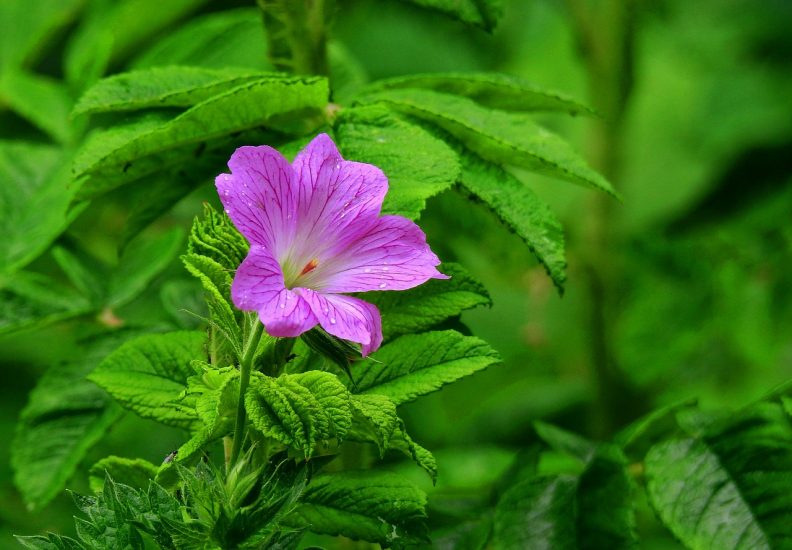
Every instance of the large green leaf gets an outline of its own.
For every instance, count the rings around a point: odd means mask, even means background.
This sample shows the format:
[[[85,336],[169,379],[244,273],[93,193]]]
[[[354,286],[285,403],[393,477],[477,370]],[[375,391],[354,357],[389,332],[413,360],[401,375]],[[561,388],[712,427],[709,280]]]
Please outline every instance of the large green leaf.
[[[538,434],[556,450],[572,456],[582,464],[581,472],[572,474],[538,475],[535,467],[524,468],[514,484],[504,493],[495,510],[494,538],[495,548],[535,548],[584,549],[597,550],[601,548],[616,549],[634,548],[637,542],[631,483],[626,471],[627,460],[615,445],[592,443],[579,436],[546,424],[536,424]]]
[[[378,543],[386,547],[396,544],[407,545],[421,541],[425,538],[422,521],[425,516],[426,495],[399,475],[386,472],[368,471],[352,471],[315,476],[302,496],[299,506],[285,519],[285,524],[324,534],[345,536],[354,540],[364,540]]]
[[[602,190],[615,196],[616,192],[602,176],[588,166],[566,141],[535,123],[528,115],[486,108],[467,98],[428,90],[412,89],[394,89],[371,94],[360,100],[367,102],[382,102],[401,112],[432,123],[461,141],[467,147],[486,159],[497,163],[518,166],[539,173]]]
[[[495,27],[503,11],[503,4],[502,0],[405,0],[414,4],[441,12],[462,22],[479,27],[491,32]]]
[[[87,90],[80,98],[74,109],[73,114],[97,113],[115,111],[129,111],[160,107],[189,107],[220,94],[247,82],[272,75],[263,74],[244,69],[212,69],[185,66],[153,67],[152,68],[113,75],[98,82]]]
[[[381,312],[384,338],[388,340],[400,335],[429,329],[447,319],[459,315],[464,311],[482,305],[490,305],[491,301],[488,293],[483,285],[458,264],[446,263],[438,268],[452,278],[447,280],[433,279],[413,289],[398,293],[390,292],[368,292],[362,298],[376,305]]]
[[[158,467],[143,459],[133,459],[116,456],[108,456],[94,463],[89,472],[89,483],[92,490],[96,493],[101,492],[107,475],[116,481],[139,489],[148,487],[149,481],[155,478]]]
[[[334,439],[339,442],[343,440],[352,423],[352,407],[348,391],[334,374],[320,371],[310,371],[299,374],[284,374],[275,379],[254,371],[245,400],[245,404],[252,426],[265,436],[300,450],[308,457],[312,456],[316,444]]]
[[[573,99],[558,92],[546,90],[533,84],[509,75],[493,73],[439,73],[402,76],[379,81],[372,84],[366,91],[373,91],[385,89],[420,88],[467,97],[486,107],[511,111],[555,111],[568,113],[574,115],[580,113],[592,113],[591,109]]]
[[[328,88],[326,79],[319,77],[292,77],[270,76],[253,80],[199,103],[173,119],[168,120],[162,116],[150,115],[123,129],[116,127],[96,134],[86,143],[75,162],[74,171],[76,177],[89,176],[80,189],[80,196],[87,197],[102,193],[119,185],[118,178],[128,171],[137,177],[162,169],[161,157],[171,155],[187,160],[192,153],[189,149],[203,142],[225,138],[231,134],[262,126],[284,127],[283,123],[275,121],[274,116],[290,113],[317,113],[327,104]],[[171,158],[170,163],[179,161]]]
[[[37,144],[17,142],[0,142],[0,231],[3,237],[0,241],[0,279],[28,263],[41,254],[58,235],[62,232],[79,210],[68,210],[73,196],[73,189],[68,186],[68,156],[58,148]]]
[[[123,332],[104,336],[84,347],[83,356],[79,361],[50,367],[30,394],[28,403],[22,413],[11,449],[11,460],[14,471],[14,480],[29,507],[37,508],[46,504],[61,490],[87,452],[103,435],[108,428],[120,415],[121,409],[113,404],[106,394],[85,378],[107,354],[119,344],[130,333]]]
[[[208,14],[191,20],[157,42],[133,61],[132,66],[138,68],[171,65],[188,65],[214,68],[243,67],[258,69],[266,69],[270,67],[267,60],[266,41],[259,11],[254,8],[242,8]]]
[[[507,171],[497,165],[490,163],[471,153],[463,153],[462,158],[462,171],[460,182],[463,187],[489,207],[505,225],[519,236],[543,265],[558,289],[562,291],[566,278],[566,260],[564,252],[564,235],[560,221],[548,206],[530,189]]]
[[[437,390],[447,384],[480,371],[500,361],[498,354],[484,341],[475,337],[465,336],[455,331],[448,330],[401,336],[372,355],[373,362],[369,362],[357,369],[356,386],[357,392],[386,395],[398,405]]]
[[[205,334],[201,332],[171,332],[173,333],[145,335],[124,344],[102,361],[100,365],[90,374],[89,379],[105,390],[123,406],[142,416],[172,426],[188,428],[194,424],[196,416],[194,411],[180,404],[179,400],[186,388],[188,378],[194,374],[189,362],[205,357]]]
[[[341,151],[346,159],[374,164],[383,170],[389,181],[389,190],[383,205],[383,213],[402,215],[416,220],[424,208],[427,199],[452,186],[459,175],[459,162],[453,150],[425,130],[399,118],[381,106],[353,108],[343,111],[336,122],[335,133]]]
[[[792,548],[792,455],[792,429],[789,418],[778,403],[763,402],[688,437],[677,437],[657,444],[649,450],[645,462],[648,492],[652,503],[662,520],[685,545],[695,549],[714,548],[727,550]]]

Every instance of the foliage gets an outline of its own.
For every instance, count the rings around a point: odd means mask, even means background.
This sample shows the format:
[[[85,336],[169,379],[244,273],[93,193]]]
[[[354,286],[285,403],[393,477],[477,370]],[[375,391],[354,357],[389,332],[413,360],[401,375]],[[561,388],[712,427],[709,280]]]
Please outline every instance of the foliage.
[[[30,393],[9,446],[15,484],[29,509],[40,509],[85,477],[73,536],[56,533],[17,539],[28,548],[291,548],[314,544],[333,545],[335,536],[397,548],[638,548],[661,531],[688,548],[791,548],[792,399],[786,386],[745,406],[713,409],[690,399],[642,399],[665,383],[676,398],[701,357],[765,366],[751,390],[788,378],[789,370],[774,369],[788,354],[788,343],[779,330],[789,318],[788,229],[788,175],[759,174],[776,187],[727,220],[712,220],[711,206],[740,193],[716,189],[647,238],[631,237],[624,257],[606,255],[612,235],[605,230],[609,208],[622,197],[608,178],[618,178],[619,165],[594,146],[594,169],[564,137],[573,116],[586,115],[593,127],[614,113],[606,100],[595,98],[604,114],[569,96],[511,75],[450,67],[369,81],[360,53],[328,35],[348,8],[343,3],[259,0],[259,8],[223,9],[200,0],[164,2],[151,0],[36,2],[9,0],[0,6],[4,32],[0,42],[0,299],[0,336],[25,343],[46,370]],[[358,346],[315,329],[293,340],[264,335],[257,315],[236,310],[229,294],[234,272],[247,254],[249,244],[220,209],[210,184],[236,146],[268,143],[291,159],[318,131],[332,135],[345,158],[381,167],[390,183],[382,212],[420,221],[445,260],[439,269],[450,276],[407,291],[363,293],[382,313],[384,344],[365,359]],[[563,312],[552,351],[544,353],[534,325],[517,326],[514,316],[480,309],[500,300],[517,312],[527,291],[540,314],[554,285],[560,296],[566,288],[569,279],[591,277],[593,323],[607,323],[606,342],[583,353],[601,357],[626,381],[608,409],[626,404],[618,434],[590,428],[583,400],[608,400],[606,371],[594,397],[577,390],[571,375],[534,388],[540,366],[567,356],[580,337]],[[481,34],[512,25],[500,0],[412,0],[381,9],[449,16],[448,27]],[[625,289],[625,316],[617,322],[597,310],[597,292]],[[767,133],[788,140],[776,108],[766,107]],[[720,272],[694,262],[702,254],[730,258],[730,269]],[[507,446],[474,449],[476,428],[494,443],[511,429]],[[517,269],[528,282],[510,295],[503,291],[502,279]],[[501,348],[504,329],[523,331],[519,350]],[[589,69],[609,54],[625,63],[629,55],[604,50],[585,53]],[[644,210],[656,200],[627,185],[624,194]],[[647,145],[611,137],[610,146],[640,153]],[[540,280],[514,265],[535,261],[549,276]],[[500,363],[518,364],[520,377],[499,380]],[[569,3],[571,21],[590,8],[586,1]],[[572,195],[594,197],[585,207],[563,204]],[[600,262],[626,277],[596,277]],[[703,153],[719,160],[720,142],[714,137]],[[580,41],[590,40],[592,18],[584,18]],[[721,312],[721,324],[701,321],[706,311]],[[664,346],[669,323],[685,328]],[[718,239],[700,228],[720,222]],[[648,124],[641,110],[625,124]],[[635,173],[637,160],[626,159],[626,174]],[[578,356],[567,374],[581,375]],[[552,423],[529,422],[558,412]],[[124,440],[126,422],[137,432]]]

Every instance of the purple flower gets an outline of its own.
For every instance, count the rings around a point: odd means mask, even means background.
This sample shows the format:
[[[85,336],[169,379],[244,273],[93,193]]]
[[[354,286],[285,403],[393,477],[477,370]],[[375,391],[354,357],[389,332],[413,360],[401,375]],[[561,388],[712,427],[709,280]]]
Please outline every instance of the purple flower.
[[[257,312],[268,333],[278,337],[295,337],[319,324],[331,335],[361,344],[364,356],[377,349],[382,342],[381,319],[376,307],[360,299],[342,294],[378,290],[405,290],[419,285],[431,278],[448,278],[436,270],[439,260],[426,243],[425,235],[414,222],[399,216],[380,216],[381,206],[388,187],[387,178],[380,169],[372,165],[344,160],[327,134],[320,134],[300,152],[291,165],[277,150],[267,146],[237,148],[228,164],[232,174],[221,174],[216,179],[216,186],[225,209],[235,225],[250,243],[250,252],[237,270],[231,289],[232,301],[241,310]]]

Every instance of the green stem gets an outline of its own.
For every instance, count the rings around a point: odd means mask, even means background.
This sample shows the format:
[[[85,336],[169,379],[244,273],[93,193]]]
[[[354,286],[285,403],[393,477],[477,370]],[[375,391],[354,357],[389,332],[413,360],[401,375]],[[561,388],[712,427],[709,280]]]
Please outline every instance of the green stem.
[[[236,462],[240,454],[245,436],[246,418],[245,403],[245,395],[248,387],[253,363],[258,345],[263,332],[263,324],[257,320],[255,320],[252,331],[248,339],[240,364],[240,389],[233,444],[231,452],[230,465],[233,466]]]
[[[326,26],[333,8],[333,0],[257,0],[262,13],[268,45],[268,53],[271,63],[279,70],[294,74],[327,75],[329,71],[327,56],[327,39]]]

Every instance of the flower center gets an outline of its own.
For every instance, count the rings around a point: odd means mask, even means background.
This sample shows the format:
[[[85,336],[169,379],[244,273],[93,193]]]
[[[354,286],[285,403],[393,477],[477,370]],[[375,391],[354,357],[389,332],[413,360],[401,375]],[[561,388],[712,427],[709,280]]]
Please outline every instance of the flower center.
[[[282,263],[282,267],[284,275],[284,280],[286,287],[290,289],[297,286],[302,286],[310,288],[314,272],[319,265],[319,259],[314,257],[304,265],[299,272],[295,265],[289,261]]]

